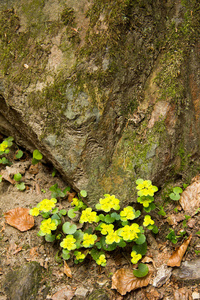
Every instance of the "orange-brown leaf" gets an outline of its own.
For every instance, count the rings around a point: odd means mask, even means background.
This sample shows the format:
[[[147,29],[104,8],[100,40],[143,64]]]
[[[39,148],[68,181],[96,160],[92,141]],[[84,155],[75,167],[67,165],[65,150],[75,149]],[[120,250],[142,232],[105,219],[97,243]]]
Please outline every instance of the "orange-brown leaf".
[[[177,266],[178,267],[180,266],[182,259],[184,255],[191,240],[192,236],[193,235],[190,235],[187,240],[185,240],[181,246],[176,249],[169,259],[167,265],[173,267]]]
[[[122,269],[117,270],[114,274],[112,278],[112,285],[111,289],[117,289],[117,290],[121,295],[125,295],[126,293],[141,287],[146,286],[149,284],[151,277],[152,273],[149,273],[149,274],[142,278],[135,277],[133,274],[133,270],[131,269],[126,269],[122,268]]]
[[[68,201],[71,202],[72,202],[74,197],[75,197],[76,193],[74,192],[69,193],[71,192],[67,192],[68,197]]]
[[[71,270],[65,260],[64,262],[64,274],[68,277],[72,278],[72,274]]]
[[[5,218],[7,223],[12,226],[23,232],[24,231],[26,231],[30,229],[34,226],[34,218],[29,213],[29,209],[27,208],[23,208],[17,207],[19,208],[12,209],[5,213],[4,214]]]

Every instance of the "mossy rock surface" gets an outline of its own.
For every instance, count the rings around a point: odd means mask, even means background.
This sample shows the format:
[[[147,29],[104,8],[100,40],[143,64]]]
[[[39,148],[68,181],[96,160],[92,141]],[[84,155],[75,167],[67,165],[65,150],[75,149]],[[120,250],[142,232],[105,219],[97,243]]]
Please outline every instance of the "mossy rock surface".
[[[45,1],[21,0],[12,2],[3,1],[0,5],[0,55],[1,59],[0,72],[0,92],[1,98],[0,117],[5,119],[9,125],[0,124],[0,132],[8,135],[12,134],[16,140],[30,150],[39,149],[47,160],[51,161],[69,183],[77,190],[84,189],[88,191],[88,202],[93,206],[104,193],[114,193],[124,204],[135,201],[134,191],[136,178],[141,177],[151,179],[160,186],[166,181],[182,178],[187,181],[199,171],[199,100],[200,89],[198,76],[199,64],[198,56],[199,34],[199,4],[196,0],[178,3],[174,1],[166,3],[162,1],[105,1],[101,0],[57,1]]]

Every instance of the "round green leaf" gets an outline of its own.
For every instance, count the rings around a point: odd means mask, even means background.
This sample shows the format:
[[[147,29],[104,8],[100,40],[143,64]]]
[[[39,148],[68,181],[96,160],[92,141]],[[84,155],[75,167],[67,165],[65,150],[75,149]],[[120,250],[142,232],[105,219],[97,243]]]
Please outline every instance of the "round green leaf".
[[[18,173],[14,175],[14,180],[16,181],[20,181],[22,177],[23,176],[19,173]]]
[[[114,212],[111,214],[111,218],[114,218],[116,220],[120,220],[120,215],[118,213]]]
[[[39,152],[40,151],[36,149],[36,150],[33,151],[33,158],[37,160],[41,160],[43,157],[43,155]]]
[[[147,250],[147,243],[146,242],[144,243],[139,245],[135,245],[132,247],[132,251],[136,251],[137,254],[141,254],[142,256],[146,254]]]
[[[86,196],[87,198],[87,191],[83,190],[81,190],[80,193],[81,196],[85,198]]]
[[[142,179],[137,179],[136,182],[137,185],[142,184],[144,180]]]
[[[183,192],[183,190],[179,187],[175,187],[174,186],[173,191],[175,194],[179,194]]]
[[[116,219],[112,217],[108,214],[107,216],[106,214],[104,221],[109,224],[114,222],[115,220]]]
[[[177,201],[180,199],[180,195],[179,194],[171,193],[169,196],[172,200]]]
[[[18,160],[19,159],[23,156],[23,151],[19,150],[18,150],[15,156]]]
[[[149,271],[148,266],[142,263],[141,262],[138,266],[138,269],[134,270],[133,269],[133,273],[135,276],[140,278],[145,276],[147,275]]]
[[[53,242],[55,239],[56,238],[55,235],[47,234],[45,236],[45,240],[48,242]]]
[[[68,260],[70,258],[70,254],[69,253],[71,252],[65,249],[63,249],[62,254],[62,256],[64,260]]]
[[[62,215],[66,215],[67,213],[68,212],[64,209],[63,209],[58,212]]]
[[[143,244],[146,240],[146,238],[144,234],[140,234],[137,240],[135,240],[136,244],[140,244],[139,245]]]
[[[74,224],[68,223],[70,222],[65,222],[62,227],[63,232],[67,234],[72,234],[76,232],[77,226]]]
[[[26,187],[25,186],[24,182],[20,182],[22,183],[16,185],[17,189],[21,190],[21,191],[25,190]]]
[[[72,219],[76,217],[76,213],[75,215],[74,210],[72,207],[71,210],[70,208],[67,214],[70,219]]]

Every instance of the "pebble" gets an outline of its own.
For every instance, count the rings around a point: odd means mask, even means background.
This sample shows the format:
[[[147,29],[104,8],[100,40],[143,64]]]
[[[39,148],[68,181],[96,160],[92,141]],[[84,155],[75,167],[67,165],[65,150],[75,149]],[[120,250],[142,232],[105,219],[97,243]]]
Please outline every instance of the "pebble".
[[[197,258],[197,259],[190,261],[186,261],[182,263],[181,267],[173,270],[173,275],[177,280],[181,281],[192,282],[190,281],[200,282],[200,258]]]

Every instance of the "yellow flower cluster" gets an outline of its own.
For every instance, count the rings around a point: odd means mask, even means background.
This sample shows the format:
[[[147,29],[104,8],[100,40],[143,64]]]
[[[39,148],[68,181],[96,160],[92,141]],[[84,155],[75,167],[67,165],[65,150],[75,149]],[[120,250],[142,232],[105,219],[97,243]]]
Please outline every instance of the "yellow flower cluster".
[[[97,264],[103,266],[107,265],[106,264],[106,259],[104,254],[101,254],[97,260],[96,261]]]
[[[75,246],[76,239],[72,236],[74,235],[67,235],[60,244],[61,247],[70,251],[76,249],[76,244]]]
[[[79,204],[79,200],[77,198],[73,198],[71,204],[73,206],[78,206]]]
[[[131,254],[132,259],[131,260],[132,263],[135,264],[142,258],[142,255],[141,254],[137,254],[136,251],[132,251]]]
[[[158,191],[158,188],[155,186],[153,186],[151,181],[149,180],[138,179],[136,182],[137,186],[136,189],[140,190],[138,192],[139,197],[140,196],[153,196],[156,191]]]
[[[96,241],[97,237],[96,235],[92,235],[92,234],[85,233],[83,237],[83,243],[82,243],[85,248],[87,248],[93,245],[94,245],[95,241]]]
[[[76,260],[84,260],[86,256],[84,255],[86,254],[84,254],[79,251],[75,251],[74,254],[76,258]]]
[[[0,151],[4,152],[8,146],[7,142],[5,141],[3,141],[0,145]]]
[[[115,198],[115,195],[104,194],[105,198],[103,200],[102,197],[99,201],[99,205],[98,203],[96,206],[97,209],[102,210],[106,212],[109,212],[111,209],[118,210],[120,209],[119,203],[119,199]]]
[[[153,225],[154,223],[154,221],[152,220],[150,215],[146,215],[144,218],[143,226],[145,226],[145,227],[149,225]]]
[[[102,223],[101,226],[101,234],[105,235],[113,231],[114,225],[112,224],[108,224]]]
[[[148,196],[142,196],[137,198],[137,202],[142,204],[145,208],[149,207],[149,205],[152,201],[153,203],[154,198],[150,196],[146,197]]]
[[[29,214],[33,216],[38,216],[40,212],[40,211],[45,212],[45,213],[50,211],[51,209],[55,207],[55,203],[58,201],[54,198],[50,199],[52,200],[47,199],[43,199],[37,206],[38,207],[35,207],[29,211]]]
[[[138,237],[137,233],[140,233],[139,225],[135,223],[133,223],[133,224],[129,226],[129,225],[124,226],[124,227],[119,229],[118,232],[119,235],[126,241],[130,240],[131,241],[137,239]]]
[[[51,234],[52,229],[53,230],[56,230],[57,226],[56,221],[51,219],[52,218],[48,218],[48,219],[42,221],[40,226],[40,230],[46,235],[47,234]]]
[[[99,217],[98,217],[96,212],[92,211],[92,208],[86,208],[86,209],[82,211],[82,214],[80,218],[80,223],[88,222],[89,223],[97,222],[99,221]]]
[[[129,206],[125,207],[120,213],[120,216],[122,221],[133,220],[135,217],[134,211],[133,207]]]
[[[110,231],[106,237],[106,240],[105,240],[107,244],[113,244],[114,242],[119,243],[121,239],[120,236],[119,236],[117,231],[111,230],[113,231]]]

